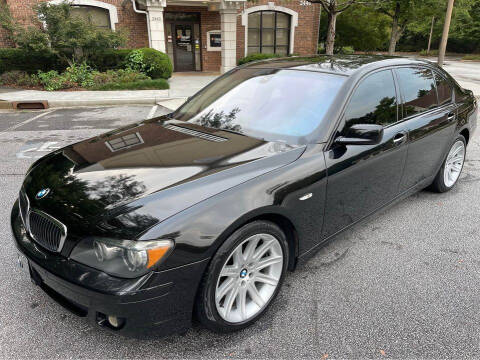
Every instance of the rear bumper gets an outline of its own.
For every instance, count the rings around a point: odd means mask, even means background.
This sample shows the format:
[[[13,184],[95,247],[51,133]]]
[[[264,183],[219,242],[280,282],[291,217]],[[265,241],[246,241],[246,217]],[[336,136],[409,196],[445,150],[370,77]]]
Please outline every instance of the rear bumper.
[[[93,326],[100,326],[125,336],[142,338],[163,336],[188,329],[191,325],[192,312],[197,288],[209,259],[207,259],[177,268],[160,272],[153,272],[138,279],[125,279],[113,278],[106,274],[66,259],[59,260],[43,258],[33,251],[27,244],[35,246],[22,229],[23,225],[18,217],[12,216],[12,231],[14,240],[18,250],[28,258],[33,283],[38,285],[57,302],[78,316],[86,317]],[[124,319],[124,325],[118,329],[112,328],[104,318],[109,315]]]

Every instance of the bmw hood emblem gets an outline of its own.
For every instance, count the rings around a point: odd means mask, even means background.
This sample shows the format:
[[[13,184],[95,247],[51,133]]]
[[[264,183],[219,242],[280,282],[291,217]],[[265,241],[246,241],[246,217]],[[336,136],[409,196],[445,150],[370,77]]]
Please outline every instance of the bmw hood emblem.
[[[42,190],[38,191],[36,195],[36,199],[41,199],[45,197],[49,194],[50,190],[49,188],[44,188],[46,189],[40,189]]]

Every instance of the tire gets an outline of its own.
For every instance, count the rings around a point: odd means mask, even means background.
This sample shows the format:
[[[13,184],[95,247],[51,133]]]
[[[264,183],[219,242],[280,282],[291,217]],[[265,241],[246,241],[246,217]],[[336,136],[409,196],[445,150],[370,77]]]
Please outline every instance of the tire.
[[[440,193],[446,192],[452,189],[456,184],[461,174],[463,167],[465,159],[466,151],[466,143],[465,139],[462,135],[458,135],[451,146],[447,155],[430,188],[433,191]],[[450,166],[453,158],[457,158],[459,160],[454,162],[454,164]],[[456,166],[456,169],[452,170],[453,166]],[[452,175],[452,171],[457,172]],[[451,173],[449,178],[448,173]],[[452,157],[456,153],[458,154]]]
[[[225,333],[239,330],[248,327],[260,318],[267,310],[277,295],[282,285],[285,275],[288,262],[288,245],[286,237],[282,230],[275,224],[267,221],[254,221],[235,231],[220,247],[212,259],[210,264],[204,275],[198,292],[195,311],[198,319],[205,327],[213,331]],[[266,266],[268,260],[271,264]]]

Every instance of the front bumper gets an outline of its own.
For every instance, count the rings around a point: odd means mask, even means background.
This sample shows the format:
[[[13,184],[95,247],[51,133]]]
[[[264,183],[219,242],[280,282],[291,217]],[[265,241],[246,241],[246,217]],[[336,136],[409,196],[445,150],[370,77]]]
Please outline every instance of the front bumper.
[[[177,268],[159,272],[152,272],[138,279],[119,279],[83,265],[47,252],[35,244],[26,233],[15,205],[11,221],[13,237],[18,250],[28,258],[32,281],[39,286],[58,303],[77,315],[87,318],[95,326],[101,326],[120,334],[131,337],[156,337],[184,331],[191,326],[192,312],[197,288],[209,259],[207,259]],[[105,319],[109,315],[124,319],[124,325],[118,329],[111,327]]]

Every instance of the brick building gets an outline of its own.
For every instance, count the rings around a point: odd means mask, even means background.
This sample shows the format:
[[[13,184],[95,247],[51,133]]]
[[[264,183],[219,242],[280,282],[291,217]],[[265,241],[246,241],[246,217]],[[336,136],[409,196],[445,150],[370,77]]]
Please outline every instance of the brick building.
[[[234,67],[239,59],[251,53],[275,53],[284,55],[293,54],[305,55],[316,53],[317,48],[320,8],[318,4],[312,4],[305,0],[258,0],[254,1],[206,0],[69,0],[78,16],[88,16],[97,26],[113,29],[127,29],[129,34],[128,48],[151,47],[167,53],[173,61],[175,71],[227,71]],[[34,21],[33,5],[42,0],[0,0],[6,4],[16,22],[27,25]],[[14,46],[4,31],[0,28],[0,47],[9,47]],[[51,3],[58,3],[64,0],[50,0]]]

